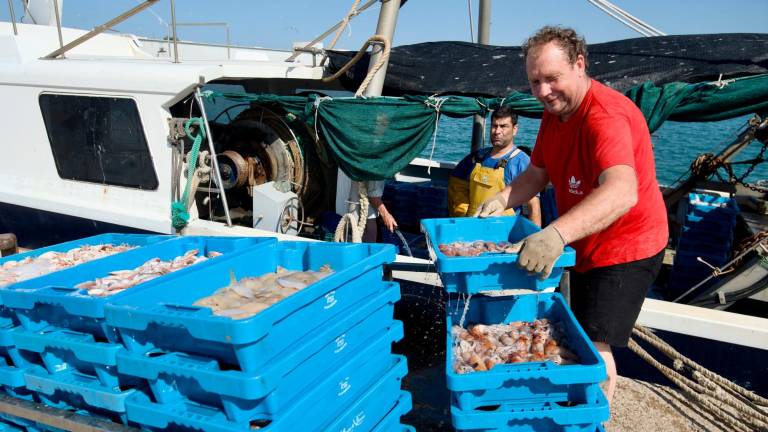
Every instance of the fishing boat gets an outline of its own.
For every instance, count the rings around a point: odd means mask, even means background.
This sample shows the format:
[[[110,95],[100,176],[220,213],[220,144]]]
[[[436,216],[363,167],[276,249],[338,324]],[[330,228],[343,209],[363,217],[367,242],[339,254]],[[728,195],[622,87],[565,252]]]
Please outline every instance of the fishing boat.
[[[18,23],[11,4],[11,21],[0,23],[2,94],[15,105],[0,120],[4,134],[0,175],[0,232],[13,232],[22,247],[33,248],[106,232],[135,232],[193,235],[274,236],[282,239],[329,240],[345,227],[330,216],[349,199],[336,189],[340,171],[357,181],[389,179],[390,206],[402,208],[399,220],[404,234],[391,241],[405,247],[390,271],[406,294],[399,311],[411,325],[403,349],[412,353],[413,383],[433,373],[441,351],[439,331],[425,343],[417,343],[415,335],[431,334],[445,298],[429,256],[407,256],[427,249],[420,232],[418,211],[439,211],[443,183],[455,165],[418,156],[434,139],[441,115],[485,117],[492,108],[508,104],[524,116],[539,117],[542,107],[528,94],[525,77],[498,74],[498,69],[523,71],[518,48],[453,42],[391,47],[400,1],[382,2],[377,32],[358,53],[323,49],[321,41],[377,1],[365,2],[315,41],[284,50],[186,42],[172,33],[165,41],[105,31],[160,1],[148,0],[90,31],[62,27],[56,2],[27,2],[26,15],[38,14],[37,24]],[[703,343],[698,346],[742,347],[750,358],[766,358],[768,331],[759,309],[767,301],[765,189],[736,176],[709,181],[725,171],[739,150],[756,142],[763,148],[753,165],[761,162],[768,140],[768,119],[756,114],[728,147],[713,156],[703,157],[685,178],[665,191],[673,237],[657,298],[646,300],[639,324]],[[628,94],[642,108],[653,130],[666,120],[717,120],[766,111],[767,68],[764,59],[768,38],[764,33],[731,35],[655,36],[590,46],[593,76]],[[712,266],[706,275],[670,289],[670,276],[689,215],[697,204],[691,192],[738,205],[730,207],[724,260],[713,262],[701,247],[693,249],[693,262]],[[396,136],[388,126],[406,121],[402,112],[412,113],[411,135]],[[468,64],[462,80],[442,73],[450,64]],[[479,81],[471,63],[493,65]],[[717,311],[731,307],[752,308],[752,315]],[[352,232],[362,219],[351,212],[346,224]],[[421,429],[442,422],[425,414]],[[748,375],[734,378],[745,383],[756,369],[745,367]],[[350,90],[363,97],[341,96]],[[420,197],[431,206],[416,206]],[[719,52],[709,49],[718,40]]]

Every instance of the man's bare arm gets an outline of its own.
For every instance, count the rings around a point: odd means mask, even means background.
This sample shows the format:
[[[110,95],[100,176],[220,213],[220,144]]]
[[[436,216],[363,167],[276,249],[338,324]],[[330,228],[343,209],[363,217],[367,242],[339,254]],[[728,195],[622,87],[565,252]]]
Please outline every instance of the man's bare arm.
[[[540,201],[539,197],[535,196],[528,201],[529,212],[530,210],[529,218],[533,223],[540,227],[542,226],[542,215]]]
[[[523,173],[522,173],[503,189],[500,193],[507,203],[507,208],[516,207],[528,201],[544,188],[550,180],[545,170],[530,164]]]

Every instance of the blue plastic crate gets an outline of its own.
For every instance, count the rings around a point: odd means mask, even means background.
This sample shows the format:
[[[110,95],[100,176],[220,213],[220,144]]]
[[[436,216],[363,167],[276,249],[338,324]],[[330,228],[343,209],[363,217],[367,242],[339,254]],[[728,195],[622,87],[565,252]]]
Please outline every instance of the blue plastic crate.
[[[172,236],[162,235],[130,234],[102,234],[94,236],[37,249],[0,258],[0,265],[10,261],[18,261],[30,257],[36,257],[48,252],[65,252],[82,246],[89,245],[111,244],[116,245],[125,244],[139,247],[153,244],[174,238]]]
[[[80,374],[76,372],[62,372],[50,375],[45,369],[38,367],[32,367],[26,370],[24,377],[28,389],[35,392],[42,402],[54,408],[86,412],[93,415],[102,416],[126,425],[125,404],[127,398],[142,391],[132,387],[122,388],[107,387],[100,384],[96,378]]]
[[[698,235],[698,232],[689,232],[684,233],[679,240],[677,250],[693,252],[702,251],[709,253],[730,255],[732,243],[732,238],[725,239],[716,237],[711,237],[707,235]]]
[[[142,397],[133,397],[127,401],[128,419],[141,425],[144,430],[165,430],[169,428],[213,432],[252,431],[251,426],[260,426],[260,430],[266,432],[285,432],[300,431],[305,432],[326,431],[326,426],[356,400],[358,396],[377,383],[380,394],[399,393],[402,378],[408,373],[405,357],[392,355],[386,357],[387,371],[370,378],[365,371],[369,359],[359,356],[349,364],[348,368],[340,369],[327,376],[311,390],[295,400],[292,406],[278,417],[256,419],[238,424],[228,421],[222,411],[187,402],[174,405],[153,403]]]
[[[28,419],[22,418],[0,413],[0,421],[5,423],[0,425],[0,431],[15,431],[38,432],[64,432],[64,430],[46,425],[40,424]]]
[[[104,234],[54,245],[0,258],[0,266],[9,261],[18,261],[30,257],[36,257],[48,252],[65,252],[75,248],[87,245],[110,244],[127,244],[139,247],[160,242],[171,238],[170,236],[156,235],[128,234]],[[11,311],[2,306],[2,301],[0,298],[0,326],[12,324],[18,323]],[[0,285],[0,289],[8,286]],[[36,279],[36,278],[27,279],[27,281]]]
[[[683,225],[681,232],[681,239],[688,237],[692,239],[698,239],[705,238],[718,243],[732,245],[733,237],[733,229],[718,229],[712,230],[704,228]]]
[[[412,398],[409,392],[402,391],[395,405],[378,424],[375,425],[371,432],[395,432],[416,431],[411,426],[400,424],[401,417],[408,413],[412,408]]]
[[[447,388],[452,391],[458,407],[465,410],[497,405],[506,401],[545,398],[558,402],[571,402],[584,403],[594,399],[600,391],[599,384],[606,379],[605,364],[559,293],[500,297],[472,296],[464,324],[498,324],[516,321],[532,321],[545,318],[562,325],[567,338],[568,347],[579,357],[579,364],[569,365],[557,365],[549,361],[497,365],[487,371],[458,374],[454,370],[452,326],[458,323],[464,311],[464,300],[459,299],[449,302],[446,323],[447,327],[446,362]]]
[[[729,221],[725,221],[716,219],[709,219],[693,215],[687,215],[684,222],[683,233],[685,233],[689,230],[702,231],[708,233],[714,237],[721,238],[732,238],[734,224]]]
[[[166,241],[129,251],[34,279],[11,285],[0,291],[0,296],[5,306],[11,309],[23,327],[32,331],[38,331],[50,327],[59,327],[92,334],[99,340],[117,341],[114,333],[107,331],[104,321],[104,305],[121,297],[208,267],[218,262],[222,262],[255,248],[275,246],[276,240],[271,238],[201,237],[177,237]],[[89,295],[86,290],[75,288],[78,284],[106,276],[112,271],[135,268],[154,258],[169,260],[182,255],[191,249],[197,249],[202,256],[214,251],[225,254],[206,261],[145,282],[108,297],[97,297]]]
[[[13,334],[18,349],[22,354],[26,352],[34,353],[41,360],[34,363],[44,366],[49,373],[56,373],[67,370],[76,372],[97,378],[101,384],[107,387],[134,385],[142,382],[135,378],[119,374],[117,366],[117,353],[125,350],[122,345],[105,342],[97,342],[91,334],[57,329],[47,330],[40,332],[32,332],[18,327]]]
[[[734,216],[738,213],[739,209],[735,199],[729,197],[725,197],[717,195],[713,195],[701,193],[689,193],[688,204],[688,209],[695,209],[703,213],[713,212],[716,213],[733,215]]]
[[[190,376],[195,373],[186,372],[185,376],[175,375],[162,382],[153,380],[153,394],[158,403],[170,406],[180,403],[193,403],[197,405],[220,410],[232,424],[247,424],[254,419],[270,419],[279,420],[301,394],[311,390],[321,379],[337,370],[346,370],[350,375],[352,368],[357,369],[355,379],[350,381],[362,384],[370,382],[387,370],[392,343],[402,339],[402,324],[397,320],[388,330],[377,330],[378,335],[368,339],[369,345],[350,352],[352,360],[342,358],[339,364],[321,365],[315,358],[309,359],[307,367],[302,365],[301,369],[281,377],[277,387],[264,397],[255,399],[244,399],[201,392],[199,387]],[[365,353],[366,360],[360,360],[359,353]]]
[[[127,296],[106,307],[107,324],[119,330],[123,342],[130,351],[142,353],[155,349],[199,354],[218,360],[222,365],[250,373],[271,362],[275,355],[287,348],[295,345],[314,330],[340,314],[342,310],[385,288],[383,277],[383,264],[394,261],[395,251],[393,245],[299,242],[279,242],[274,249],[239,255],[218,266],[212,266],[158,285],[149,290]],[[258,276],[275,271],[279,265],[290,270],[317,270],[325,265],[330,265],[334,273],[249,318],[239,320],[213,315],[209,308],[193,306],[196,301],[211,294],[230,283],[230,272],[239,278]]]
[[[0,391],[14,397],[30,401],[34,399],[34,394],[26,388],[26,383],[24,377],[24,369],[10,365],[8,359],[0,357]]]
[[[222,371],[215,360],[178,353],[158,353],[150,352],[146,355],[132,354],[122,354],[118,356],[118,367],[121,372],[147,379],[156,401],[160,403],[171,403],[186,399],[205,405],[223,409],[229,419],[241,419],[244,411],[249,417],[255,414],[273,414],[283,409],[300,393],[329,372],[344,365],[348,360],[383,334],[389,334],[392,340],[381,340],[381,348],[389,353],[389,344],[402,338],[402,323],[393,320],[394,303],[399,297],[399,286],[391,282],[389,289],[345,311],[344,317],[318,332],[305,342],[278,355],[276,360],[257,374],[249,374],[237,371]]]
[[[383,381],[374,385],[363,395],[334,420],[330,425],[326,426],[324,430],[330,432],[360,431],[365,432],[376,430],[393,432],[402,430],[399,426],[401,416],[407,413],[412,407],[412,401],[410,393],[390,387],[393,391],[382,392],[380,386],[390,384]]]
[[[598,392],[596,399],[589,403],[570,406],[562,406],[552,401],[527,403],[519,402],[499,406],[496,410],[462,410],[452,404],[451,413],[453,425],[457,431],[468,432],[537,432],[541,431],[562,432],[595,432],[600,427],[601,423],[609,419],[609,405],[602,392]]]
[[[29,428],[25,425],[23,421],[16,421],[16,418],[4,414],[0,414],[0,432],[37,432],[37,429]]]
[[[697,258],[702,259],[711,265],[718,266],[724,265],[728,260],[730,255],[730,251],[696,250],[698,251],[676,250],[673,267],[685,268],[686,271],[695,272],[699,271],[711,273],[712,269]]]
[[[446,291],[453,292],[476,293],[480,291],[518,288],[539,290],[557,286],[564,268],[575,264],[575,253],[572,248],[566,247],[563,254],[556,262],[551,275],[544,281],[530,275],[523,269],[517,266],[518,254],[485,254],[475,257],[447,257],[439,250],[438,245],[458,241],[467,242],[479,240],[498,242],[502,241],[517,242],[540,229],[524,217],[508,216],[488,218],[450,218],[421,220],[422,231],[426,234],[431,256],[435,260],[437,268]]]

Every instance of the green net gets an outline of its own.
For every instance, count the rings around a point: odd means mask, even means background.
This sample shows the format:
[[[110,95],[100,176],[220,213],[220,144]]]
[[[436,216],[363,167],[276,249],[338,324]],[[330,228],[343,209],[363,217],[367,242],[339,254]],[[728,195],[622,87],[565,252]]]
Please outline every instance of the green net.
[[[525,117],[536,118],[541,116],[543,109],[539,102],[529,94],[515,92],[504,98],[478,98],[459,96],[420,96],[357,98],[330,98],[317,95],[303,96],[289,96],[241,94],[206,92],[208,98],[224,98],[261,104],[278,108],[293,120],[298,119],[310,125],[325,142],[338,165],[352,179],[357,181],[389,179],[408,165],[433,140],[442,115],[460,118],[478,114],[483,116],[503,105],[511,107],[513,111]],[[676,82],[659,86],[646,82],[631,89],[625,93],[643,112],[651,131],[658,129],[666,120],[681,121],[712,121],[732,118],[748,114],[768,111],[768,74],[719,82],[690,84]]]

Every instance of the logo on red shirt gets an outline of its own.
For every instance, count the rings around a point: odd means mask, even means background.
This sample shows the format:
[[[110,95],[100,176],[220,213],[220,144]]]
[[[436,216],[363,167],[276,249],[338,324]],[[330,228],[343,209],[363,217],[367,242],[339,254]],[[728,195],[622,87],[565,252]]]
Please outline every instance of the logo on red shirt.
[[[575,176],[571,176],[569,180],[568,179],[569,187],[569,193],[577,195],[584,195],[583,191],[579,190],[581,183],[581,181],[576,179]]]

